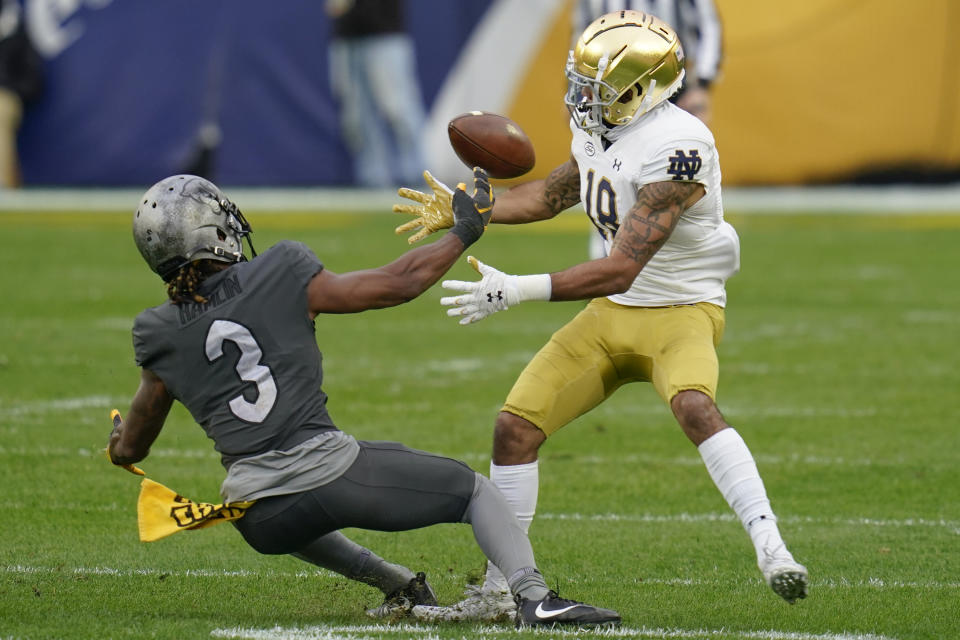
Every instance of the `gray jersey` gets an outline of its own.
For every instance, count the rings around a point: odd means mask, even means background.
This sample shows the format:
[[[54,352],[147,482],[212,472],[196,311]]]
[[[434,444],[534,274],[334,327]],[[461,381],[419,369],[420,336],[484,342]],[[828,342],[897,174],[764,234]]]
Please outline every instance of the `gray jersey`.
[[[207,279],[198,292],[209,301],[205,304],[187,303],[176,305],[168,302],[140,313],[134,323],[133,340],[137,364],[157,374],[174,397],[184,405],[212,440],[226,468],[238,459],[295,446],[324,431],[336,429],[326,409],[326,394],[321,390],[322,374],[321,358],[307,306],[306,285],[324,267],[317,257],[302,243],[284,240],[249,262],[239,263]]]

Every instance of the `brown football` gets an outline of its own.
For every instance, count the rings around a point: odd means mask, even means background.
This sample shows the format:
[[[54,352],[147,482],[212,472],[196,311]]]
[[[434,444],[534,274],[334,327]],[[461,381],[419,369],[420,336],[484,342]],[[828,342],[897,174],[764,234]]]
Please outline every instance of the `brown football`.
[[[535,163],[535,153],[533,145],[528,137],[516,123],[509,118],[490,112],[472,111],[453,118],[448,125],[448,134],[452,148],[460,159],[469,167],[478,166],[486,170],[490,177],[501,179],[518,177],[530,171]]]

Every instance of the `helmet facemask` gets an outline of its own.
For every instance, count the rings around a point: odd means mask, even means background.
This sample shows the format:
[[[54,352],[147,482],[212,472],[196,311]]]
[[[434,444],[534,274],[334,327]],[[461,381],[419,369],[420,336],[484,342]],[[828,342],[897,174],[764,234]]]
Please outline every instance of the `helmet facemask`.
[[[569,55],[566,70],[568,86],[565,102],[571,115],[578,127],[590,133],[609,137],[620,127],[629,124],[678,91],[684,78],[683,52],[675,32],[659,19],[637,11],[619,11],[600,17],[586,29]]]

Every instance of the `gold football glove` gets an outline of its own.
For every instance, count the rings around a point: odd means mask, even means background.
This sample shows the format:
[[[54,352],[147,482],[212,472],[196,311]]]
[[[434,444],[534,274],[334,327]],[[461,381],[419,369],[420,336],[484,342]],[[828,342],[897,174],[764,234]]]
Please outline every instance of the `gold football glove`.
[[[418,231],[408,238],[408,243],[413,244],[439,230],[452,227],[454,223],[453,206],[452,208],[453,191],[444,184],[432,176],[429,171],[424,171],[423,175],[426,182],[431,188],[434,193],[428,194],[405,187],[398,188],[398,196],[412,200],[419,204],[399,204],[393,205],[393,211],[417,216],[417,218],[399,226],[395,229],[395,233],[402,234],[411,231]]]
[[[121,467],[126,470],[136,475],[142,476],[146,475],[144,471],[132,464],[118,465],[112,458],[110,452],[110,445],[109,442],[105,451],[107,456],[111,463]],[[114,434],[119,430],[122,423],[122,419],[118,410],[112,409],[110,415],[113,426],[113,430],[111,433],[111,442]]]

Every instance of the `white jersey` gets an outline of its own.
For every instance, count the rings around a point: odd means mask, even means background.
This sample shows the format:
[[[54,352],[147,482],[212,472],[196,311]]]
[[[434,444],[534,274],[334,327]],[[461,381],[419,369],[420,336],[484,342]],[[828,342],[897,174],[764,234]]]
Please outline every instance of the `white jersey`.
[[[721,191],[721,173],[713,135],[699,119],[669,102],[663,102],[621,131],[606,150],[600,139],[579,129],[571,119],[572,154],[578,164],[581,181],[581,198],[588,216],[604,237],[605,254],[609,255],[613,239],[622,219],[636,204],[638,192],[645,184],[675,180],[698,182],[705,187],[705,196],[682,214],[672,234],[641,271],[627,292],[610,296],[610,300],[621,305],[653,307],[709,302],[721,306],[726,304],[725,281],[739,270],[739,239],[733,227],[724,221]]]

